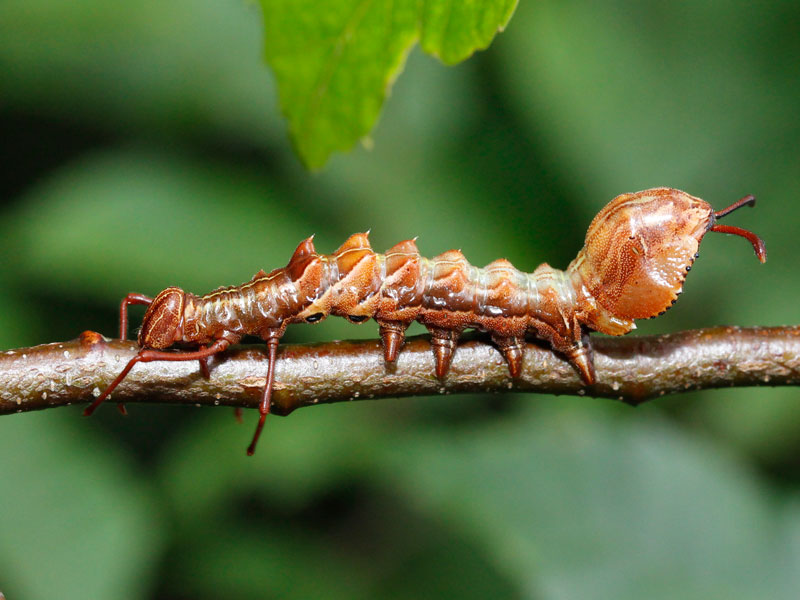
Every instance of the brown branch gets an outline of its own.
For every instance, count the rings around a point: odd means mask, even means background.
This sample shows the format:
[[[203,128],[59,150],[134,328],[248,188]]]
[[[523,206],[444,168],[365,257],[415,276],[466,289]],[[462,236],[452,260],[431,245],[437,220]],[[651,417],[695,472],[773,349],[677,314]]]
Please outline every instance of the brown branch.
[[[767,328],[720,327],[651,337],[593,338],[598,383],[586,389],[571,366],[561,357],[541,346],[528,344],[521,378],[511,380],[499,351],[475,335],[468,335],[460,344],[445,380],[434,377],[434,363],[427,335],[408,339],[396,364],[385,364],[379,341],[350,341],[280,347],[272,412],[285,415],[304,405],[350,400],[447,393],[521,391],[608,397],[634,404],[670,393],[718,387],[769,385],[794,385],[800,382],[800,326]],[[134,342],[110,341],[93,332],[85,332],[77,340],[8,351],[0,354],[0,415],[86,402],[94,399],[138,350]],[[235,347],[210,363],[211,379],[203,379],[196,362],[157,362],[137,365],[114,394],[113,400],[128,402],[158,402],[256,407],[266,374],[265,348],[261,345]]]

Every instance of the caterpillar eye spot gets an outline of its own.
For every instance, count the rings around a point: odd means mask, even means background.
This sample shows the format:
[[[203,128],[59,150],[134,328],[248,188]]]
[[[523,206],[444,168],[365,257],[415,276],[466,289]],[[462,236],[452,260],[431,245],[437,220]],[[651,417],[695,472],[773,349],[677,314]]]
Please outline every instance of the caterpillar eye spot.
[[[323,313],[316,313],[307,317],[305,320],[308,323],[315,323],[320,321],[324,317]]]
[[[687,265],[685,268],[685,269],[687,272],[691,271],[691,265]]]
[[[369,316],[361,315],[350,315],[346,317],[349,321],[356,324],[361,323],[369,319]]]

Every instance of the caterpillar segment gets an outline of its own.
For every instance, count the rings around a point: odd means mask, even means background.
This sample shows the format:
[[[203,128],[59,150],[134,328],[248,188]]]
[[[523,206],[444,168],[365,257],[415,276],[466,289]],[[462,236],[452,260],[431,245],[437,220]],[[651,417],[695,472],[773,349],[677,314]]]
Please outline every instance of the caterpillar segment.
[[[239,342],[245,335],[256,335],[266,342],[268,350],[267,374],[259,405],[259,421],[247,454],[253,454],[270,407],[277,347],[289,323],[318,323],[331,314],[359,324],[371,318],[378,322],[386,362],[395,362],[402,347],[407,327],[416,320],[430,330],[436,377],[445,378],[462,332],[471,327],[488,333],[506,360],[512,379],[521,376],[526,335],[544,340],[569,360],[587,386],[596,382],[589,331],[621,336],[635,328],[635,320],[659,315],[675,302],[704,235],[709,231],[733,234],[748,239],[761,263],[767,259],[763,241],[751,232],[716,222],[739,207],[755,203],[751,195],[716,213],[704,200],[671,188],[656,188],[616,197],[591,221],[583,248],[564,271],[542,264],[531,273],[523,273],[503,258],[480,268],[471,265],[459,250],[450,250],[430,260],[420,255],[414,239],[402,241],[382,254],[373,252],[366,233],[354,233],[331,255],[317,254],[311,236],[300,243],[286,266],[267,273],[261,271],[241,286],[223,287],[201,297],[171,286],[153,298],[131,293],[120,304],[121,339],[127,335],[127,307],[132,304],[148,304],[138,339],[141,350],[83,414],[89,415],[104,401],[137,363],[164,360],[198,360],[203,374],[208,376],[208,358]],[[176,344],[191,348],[175,352],[167,349]]]

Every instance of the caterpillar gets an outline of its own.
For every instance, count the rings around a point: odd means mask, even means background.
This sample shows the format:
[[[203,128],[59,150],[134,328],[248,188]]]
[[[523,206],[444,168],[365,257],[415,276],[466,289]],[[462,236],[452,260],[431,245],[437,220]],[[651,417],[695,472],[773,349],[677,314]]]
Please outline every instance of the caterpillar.
[[[286,266],[267,273],[259,271],[251,280],[239,286],[223,287],[201,297],[171,286],[153,298],[133,292],[124,298],[120,306],[120,339],[127,337],[128,305],[148,305],[138,337],[140,351],[83,413],[91,416],[138,362],[198,360],[204,376],[209,377],[207,359],[250,334],[265,340],[268,351],[267,375],[259,407],[259,420],[247,454],[253,454],[270,407],[277,347],[287,325],[294,323],[318,323],[329,315],[342,316],[354,324],[376,319],[387,363],[397,360],[408,325],[417,320],[430,330],[436,377],[445,378],[461,332],[469,327],[488,332],[507,362],[511,378],[520,376],[526,334],[543,340],[569,360],[587,386],[596,382],[589,331],[621,336],[635,328],[635,320],[660,315],[677,300],[704,235],[710,231],[739,235],[749,241],[762,264],[766,259],[765,243],[752,232],[716,221],[744,205],[755,205],[752,194],[717,212],[703,200],[673,188],[658,188],[616,196],[590,223],[583,248],[563,272],[544,263],[531,273],[524,273],[502,258],[480,269],[469,264],[460,250],[450,250],[430,260],[420,256],[414,240],[404,240],[380,255],[371,250],[367,233],[352,234],[332,255],[317,254],[312,237],[301,242]],[[166,350],[177,344],[191,349]]]

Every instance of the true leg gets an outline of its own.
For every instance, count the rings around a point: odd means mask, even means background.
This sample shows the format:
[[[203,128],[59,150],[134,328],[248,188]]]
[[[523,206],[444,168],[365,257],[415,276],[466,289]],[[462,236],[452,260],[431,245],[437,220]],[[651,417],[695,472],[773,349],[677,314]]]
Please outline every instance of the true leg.
[[[126,341],[128,320],[127,315],[127,307],[130,305],[148,305],[152,303],[153,299],[142,294],[136,293],[130,293],[121,301],[120,310],[120,318],[119,322],[120,326],[119,338]]]
[[[127,307],[132,304],[143,305],[150,305],[154,299],[142,294],[136,293],[130,293],[120,302],[119,336],[122,341],[127,339],[128,322]],[[118,411],[124,416],[128,415],[124,404],[120,402],[117,405]]]
[[[267,340],[268,354],[268,368],[267,377],[259,408],[260,417],[251,443],[247,450],[247,456],[253,456],[257,443],[264,425],[265,419],[269,412],[274,379],[274,370],[277,350],[279,342],[279,337],[271,337]]]
[[[84,416],[90,416],[96,409],[113,391],[124,379],[134,366],[139,362],[168,361],[185,361],[202,360],[223,351],[229,346],[231,342],[225,339],[219,339],[207,347],[200,350],[189,352],[169,352],[147,349],[140,350],[138,354],[131,359],[123,370],[106,389],[84,412]]]
[[[202,374],[205,379],[210,379],[210,373],[208,365],[208,356],[203,358],[199,359],[200,369]]]

